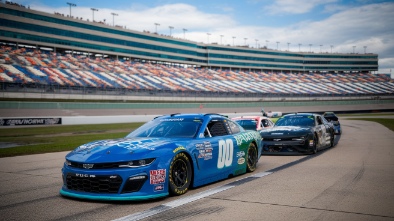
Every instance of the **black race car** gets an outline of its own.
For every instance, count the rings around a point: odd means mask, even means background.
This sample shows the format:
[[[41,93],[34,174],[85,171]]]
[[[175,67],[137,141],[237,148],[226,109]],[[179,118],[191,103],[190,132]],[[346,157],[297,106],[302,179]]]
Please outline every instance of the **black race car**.
[[[316,153],[320,150],[334,146],[334,130],[333,125],[320,115],[309,113],[296,113],[294,114],[290,114],[283,116],[277,120],[274,127],[270,129],[259,131],[262,138],[262,145],[263,147],[262,154],[295,153]]]

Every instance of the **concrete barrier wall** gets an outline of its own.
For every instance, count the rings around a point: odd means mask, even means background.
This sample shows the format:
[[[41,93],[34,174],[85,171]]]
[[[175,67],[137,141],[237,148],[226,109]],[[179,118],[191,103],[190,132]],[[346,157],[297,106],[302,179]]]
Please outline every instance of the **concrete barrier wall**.
[[[96,116],[66,117],[62,117],[62,124],[65,125],[74,125],[93,124],[106,124],[125,123],[146,122],[147,122],[153,119],[159,115],[130,115],[128,116],[125,115],[121,116]]]

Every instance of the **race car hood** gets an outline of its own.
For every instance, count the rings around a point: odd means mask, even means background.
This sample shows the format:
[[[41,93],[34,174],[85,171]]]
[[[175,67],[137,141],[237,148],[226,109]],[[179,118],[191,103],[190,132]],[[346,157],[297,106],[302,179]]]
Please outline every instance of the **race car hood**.
[[[155,150],[165,147],[169,144],[174,142],[174,140],[159,138],[123,138],[121,139],[101,140],[88,143],[80,146],[66,156],[67,160],[78,162],[90,162],[94,163],[101,162],[99,163],[111,162],[134,159],[143,158],[149,153]],[[148,157],[154,157],[153,155]]]
[[[260,135],[263,137],[280,136],[303,136],[310,132],[311,131],[311,127],[307,127],[289,126],[275,126],[272,128],[260,131]]]

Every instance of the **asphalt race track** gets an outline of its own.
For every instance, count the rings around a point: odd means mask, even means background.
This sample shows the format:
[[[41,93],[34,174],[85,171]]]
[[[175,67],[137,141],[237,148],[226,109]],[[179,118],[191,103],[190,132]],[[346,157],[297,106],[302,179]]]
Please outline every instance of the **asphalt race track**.
[[[153,201],[120,203],[84,201],[66,198],[58,195],[62,184],[60,172],[66,152],[4,158],[0,158],[0,197],[0,220],[131,220],[140,218],[147,220],[297,220],[394,220],[394,133],[378,123],[363,121],[342,120],[343,133],[338,144],[333,148],[320,152],[316,155],[303,156],[262,156],[255,172],[219,182],[189,191],[186,195],[178,197],[169,197]]]

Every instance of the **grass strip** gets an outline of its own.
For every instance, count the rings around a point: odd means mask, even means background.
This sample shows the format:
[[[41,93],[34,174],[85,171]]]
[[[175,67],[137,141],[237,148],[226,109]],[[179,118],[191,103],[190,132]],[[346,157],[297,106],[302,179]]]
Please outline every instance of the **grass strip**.
[[[34,154],[64,151],[70,151],[83,144],[89,142],[96,140],[111,139],[126,137],[125,136],[129,133],[143,124],[144,123],[129,123],[125,124],[111,124],[89,125],[78,125],[56,126],[25,128],[18,128],[0,129],[0,142],[7,143],[17,144],[20,146],[5,148],[0,148],[0,157],[9,157],[13,156]]]

